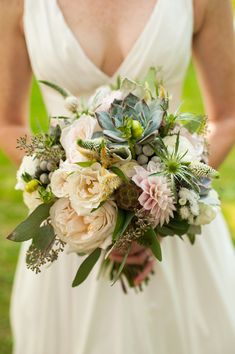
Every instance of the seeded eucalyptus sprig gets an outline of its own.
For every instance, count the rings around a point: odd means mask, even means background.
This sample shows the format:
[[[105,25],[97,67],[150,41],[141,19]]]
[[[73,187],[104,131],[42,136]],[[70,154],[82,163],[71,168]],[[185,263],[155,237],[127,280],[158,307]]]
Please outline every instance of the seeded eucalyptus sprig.
[[[40,160],[49,160],[58,161],[65,159],[65,152],[59,141],[59,137],[57,135],[46,133],[41,133],[31,137],[29,137],[26,135],[17,139],[17,149],[24,151],[27,156],[34,156]],[[55,134],[59,134],[56,131]]]

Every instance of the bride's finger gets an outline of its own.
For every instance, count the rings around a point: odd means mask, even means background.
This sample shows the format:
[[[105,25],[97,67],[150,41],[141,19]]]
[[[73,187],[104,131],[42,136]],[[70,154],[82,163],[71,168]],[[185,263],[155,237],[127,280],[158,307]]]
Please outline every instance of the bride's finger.
[[[156,260],[151,260],[146,266],[143,271],[143,272],[140,273],[134,280],[134,285],[137,286],[141,284],[145,279],[152,271],[154,269],[155,261]]]
[[[149,256],[149,251],[147,250],[143,250],[137,254],[131,255],[127,257],[126,264],[131,265],[142,265],[146,260]],[[109,258],[113,261],[121,263],[123,259],[123,255],[114,252],[110,254]]]

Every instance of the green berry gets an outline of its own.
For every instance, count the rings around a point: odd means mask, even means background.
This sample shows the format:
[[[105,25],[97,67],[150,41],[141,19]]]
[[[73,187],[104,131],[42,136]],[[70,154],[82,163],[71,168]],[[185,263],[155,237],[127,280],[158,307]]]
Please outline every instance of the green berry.
[[[47,161],[43,160],[45,161],[41,161],[39,167],[40,165],[40,169],[43,171],[47,171]]]
[[[47,164],[47,170],[51,172],[55,171],[57,167],[55,162],[53,161],[49,161]]]
[[[49,177],[47,173],[43,173],[40,177],[40,182],[41,180],[42,184],[49,184],[50,180],[49,181]]]
[[[138,156],[137,161],[140,165],[144,165],[148,163],[148,157],[142,154]]]
[[[148,157],[152,156],[154,153],[154,151],[152,147],[148,145],[144,145],[143,148],[143,154]]]
[[[138,144],[136,144],[135,147],[135,151],[136,155],[140,155],[142,152],[142,146]]]
[[[132,137],[136,139],[140,139],[144,130],[139,121],[135,120],[133,120],[132,123],[131,129],[132,133]]]
[[[29,193],[31,193],[37,190],[39,183],[39,181],[35,179],[32,180],[25,185],[25,191]]]

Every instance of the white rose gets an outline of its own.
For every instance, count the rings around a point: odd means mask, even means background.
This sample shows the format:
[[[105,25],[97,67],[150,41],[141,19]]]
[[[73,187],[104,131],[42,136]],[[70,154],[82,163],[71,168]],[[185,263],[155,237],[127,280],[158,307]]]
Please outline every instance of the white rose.
[[[198,153],[191,142],[185,137],[184,136],[180,136],[179,140],[179,144],[178,153],[181,155],[185,153],[186,153],[182,160],[183,161],[191,162],[192,161],[198,160]],[[175,149],[176,142],[177,138],[177,135],[172,135],[164,138],[163,141],[166,146],[169,153],[171,154]]]
[[[73,163],[84,161],[88,160],[79,152],[77,142],[78,138],[83,139],[90,139],[95,131],[97,126],[97,120],[90,116],[86,115],[82,115],[79,119],[75,120],[72,124],[63,129],[62,130],[61,139],[61,143],[64,149],[65,149],[66,155],[68,162]]]
[[[17,172],[17,185],[16,183],[15,189],[20,190],[24,190],[25,184],[26,184],[23,179],[22,176],[23,174],[27,173],[31,176],[34,176],[36,171],[36,167],[38,166],[39,162],[34,156],[24,156],[22,162],[18,171]]]
[[[68,161],[64,161],[66,162],[61,162],[60,167],[60,168],[53,172],[51,179],[51,184],[50,184],[52,192],[56,197],[60,198],[68,196],[67,187],[67,179],[70,173],[75,171],[79,169],[78,165],[69,163]]]
[[[202,203],[199,203],[199,214],[196,218],[194,222],[195,225],[205,225],[210,223],[215,219],[217,212],[217,208],[213,206]]]
[[[28,208],[31,214],[40,204],[42,204],[43,203],[37,190],[36,191],[29,193],[25,191],[23,193],[23,199],[25,204]]]
[[[84,253],[89,253],[98,247],[106,249],[112,242],[112,234],[116,223],[117,213],[117,206],[113,201],[109,201],[88,216],[82,216],[76,213],[74,209],[71,206],[69,199],[64,198],[57,200],[50,210],[51,222],[58,237],[69,245],[73,251]]]
[[[89,106],[91,110],[93,110],[97,112],[102,111],[108,111],[114,99],[120,99],[124,98],[122,92],[118,91],[119,90],[114,91],[108,86],[103,86],[96,90],[95,94],[92,96],[88,102],[88,106]]]
[[[121,162],[114,165],[116,166],[124,173],[126,177],[131,178],[136,174],[135,169],[136,166],[139,166],[137,162],[134,160],[124,163]]]
[[[94,163],[91,167],[85,168],[81,168],[75,172],[70,175],[67,180],[68,182],[67,189],[70,201],[72,206],[78,214],[82,215],[86,215],[90,213],[92,209],[97,208],[101,202],[105,200],[107,196],[106,197],[105,189],[106,187],[104,182],[103,184],[104,179],[111,173],[106,170],[98,163]]]

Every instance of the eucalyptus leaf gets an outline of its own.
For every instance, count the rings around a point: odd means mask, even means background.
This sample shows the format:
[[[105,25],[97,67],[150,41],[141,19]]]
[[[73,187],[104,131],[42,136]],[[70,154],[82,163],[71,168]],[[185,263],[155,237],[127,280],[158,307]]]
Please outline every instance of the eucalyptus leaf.
[[[119,278],[126,263],[126,261],[130,251],[131,245],[130,245],[128,249],[123,257],[123,258],[117,273],[115,276],[111,285],[113,286]]]
[[[196,235],[194,234],[188,233],[187,236],[191,244],[194,245],[194,244],[196,240]]]
[[[143,237],[146,238],[150,241],[150,248],[155,257],[160,261],[162,261],[162,256],[161,247],[159,242],[157,238],[157,235],[151,226],[145,233]]]
[[[97,161],[94,160],[89,161],[77,162],[76,164],[80,166],[81,167],[85,167],[83,168],[89,167],[95,163]]]
[[[35,247],[41,250],[46,250],[48,249],[55,239],[55,233],[53,227],[50,225],[45,225],[41,227],[40,227],[37,232],[37,236],[36,234],[33,239],[33,243]]]
[[[80,266],[73,281],[72,286],[73,287],[75,287],[79,285],[83,282],[85,281],[85,280],[88,276],[97,262],[99,258],[101,253],[101,249],[99,248],[97,248],[86,258]]]
[[[133,218],[135,214],[133,213],[135,212],[125,211],[124,210],[125,215],[125,219],[120,227],[117,231],[115,235],[115,240],[117,240],[123,235]]]
[[[38,233],[38,231],[43,221],[47,219],[48,218],[50,209],[52,205],[52,203],[47,203],[49,204],[42,204],[37,207],[22,223],[15,228],[15,230],[6,238],[12,241],[19,242],[23,242],[33,238],[37,237]]]
[[[128,178],[126,176],[121,169],[116,166],[113,165],[110,169],[114,174],[115,174],[126,183],[129,183],[130,182]]]
[[[119,233],[119,230],[123,227],[125,220],[125,214],[126,212],[122,209],[119,208],[118,211],[116,223],[114,231],[112,237],[113,241],[115,241]]]
[[[41,83],[53,89],[63,96],[64,98],[68,98],[66,97],[71,96],[71,94],[66,90],[61,87],[60,86],[45,80],[39,80],[39,83]]]

